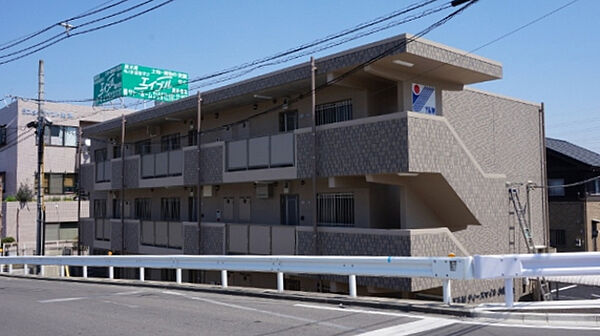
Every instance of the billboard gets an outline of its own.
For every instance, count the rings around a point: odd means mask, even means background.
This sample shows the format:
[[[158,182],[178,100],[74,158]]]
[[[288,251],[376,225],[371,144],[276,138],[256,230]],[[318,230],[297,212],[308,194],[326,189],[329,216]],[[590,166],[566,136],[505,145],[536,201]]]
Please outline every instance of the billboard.
[[[94,105],[99,105],[120,97],[130,97],[148,100],[154,100],[167,102],[177,100],[188,96],[188,74],[183,72],[146,67],[138,65],[126,64],[121,64],[99,74],[94,77]]]
[[[436,107],[435,88],[433,87],[412,83],[412,105],[413,103],[412,111],[417,112],[436,115]]]

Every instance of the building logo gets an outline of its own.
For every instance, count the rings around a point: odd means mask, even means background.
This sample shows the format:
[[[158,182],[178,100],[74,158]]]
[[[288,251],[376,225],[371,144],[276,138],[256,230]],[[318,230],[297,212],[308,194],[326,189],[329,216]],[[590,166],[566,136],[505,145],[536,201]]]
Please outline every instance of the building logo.
[[[436,109],[435,88],[428,86],[412,83],[412,105],[413,103],[412,111],[417,112],[436,115]]]

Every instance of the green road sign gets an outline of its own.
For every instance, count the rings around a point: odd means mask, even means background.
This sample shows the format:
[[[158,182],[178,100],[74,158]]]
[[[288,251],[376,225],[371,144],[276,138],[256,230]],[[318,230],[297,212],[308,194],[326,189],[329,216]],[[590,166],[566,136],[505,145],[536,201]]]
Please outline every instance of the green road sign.
[[[150,100],[167,101],[174,101],[188,96],[188,77],[187,73],[128,64],[121,64],[94,77],[94,104],[99,105],[105,102],[121,97],[130,97]]]

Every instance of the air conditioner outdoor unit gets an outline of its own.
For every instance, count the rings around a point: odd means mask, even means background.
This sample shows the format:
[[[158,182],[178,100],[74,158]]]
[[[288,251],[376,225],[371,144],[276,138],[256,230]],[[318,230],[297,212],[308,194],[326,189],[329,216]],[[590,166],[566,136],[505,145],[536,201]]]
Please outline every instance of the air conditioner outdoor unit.
[[[205,197],[212,197],[213,195],[213,189],[214,189],[212,185],[204,185],[202,191],[202,196]]]
[[[575,246],[578,247],[582,247],[583,245],[582,239],[578,238],[579,239],[575,239]]]
[[[160,135],[160,126],[147,126],[147,136],[154,137]]]

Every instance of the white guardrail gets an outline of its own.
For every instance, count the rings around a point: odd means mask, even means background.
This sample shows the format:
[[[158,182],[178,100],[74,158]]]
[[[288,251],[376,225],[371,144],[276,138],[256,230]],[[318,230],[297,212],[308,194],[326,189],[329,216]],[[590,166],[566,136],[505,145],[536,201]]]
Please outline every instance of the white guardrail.
[[[505,279],[505,302],[508,307],[512,307],[514,299],[513,292],[513,279],[527,277],[586,275],[600,275],[600,253],[557,253],[552,254],[479,255],[471,257],[397,257],[343,256],[252,256],[192,255],[78,256],[12,256],[0,257],[0,273],[4,271],[7,264],[9,273],[13,273],[13,265],[23,265],[25,274],[29,274],[28,270],[31,265],[40,265],[40,276],[44,276],[44,265],[79,266],[83,268],[83,277],[88,278],[88,267],[108,267],[110,280],[114,278],[114,267],[139,268],[140,281],[144,281],[144,268],[176,269],[176,283],[182,283],[181,269],[221,271],[221,286],[227,288],[227,271],[268,272],[277,273],[277,291],[284,292],[284,273],[303,274],[321,274],[344,275],[349,277],[349,295],[356,298],[356,276],[409,277],[421,277],[443,279],[443,299],[446,304],[451,304],[451,280],[498,279]]]

